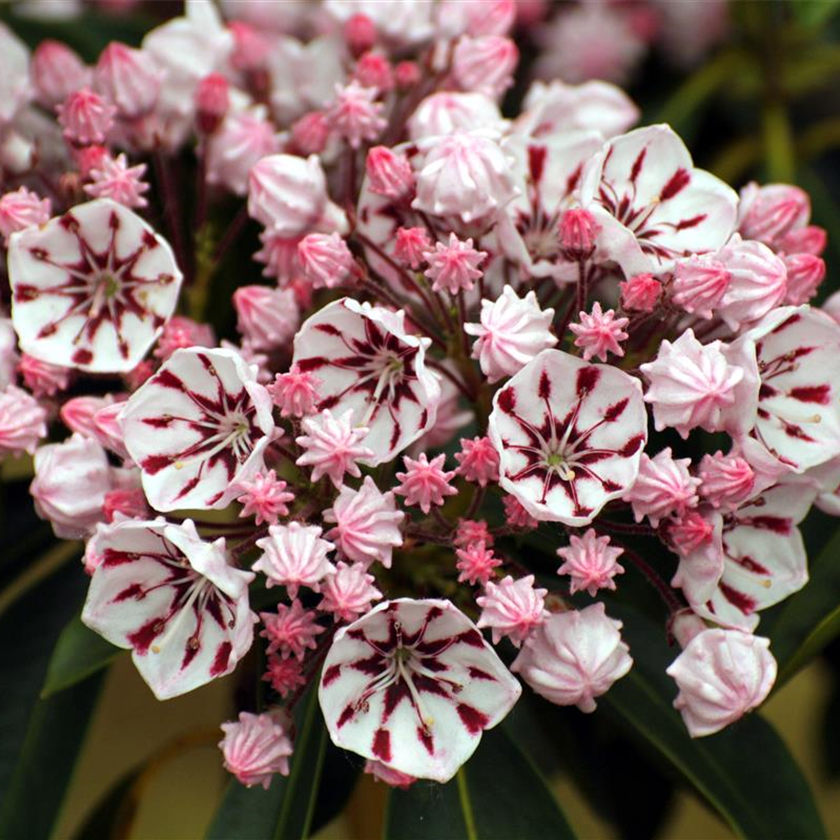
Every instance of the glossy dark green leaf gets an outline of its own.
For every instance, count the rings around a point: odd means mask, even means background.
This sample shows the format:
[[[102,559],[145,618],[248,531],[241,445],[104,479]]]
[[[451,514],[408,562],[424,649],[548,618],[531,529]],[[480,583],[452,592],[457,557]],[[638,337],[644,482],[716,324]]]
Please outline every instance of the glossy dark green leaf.
[[[297,729],[294,753],[290,762],[290,776],[276,777],[267,791],[259,787],[246,788],[235,781],[231,782],[207,835],[208,840],[291,840],[308,837],[320,782],[327,736],[317,699],[317,691],[310,690],[299,702],[295,717]]]
[[[755,712],[722,732],[705,738],[691,739],[672,703],[677,688],[664,672],[677,653],[666,645],[664,632],[652,622],[628,609],[613,604],[607,612],[624,622],[623,635],[636,662],[629,674],[617,682],[599,702],[599,706],[643,740],[688,781],[728,823],[737,836],[752,838],[821,838],[826,836],[812,793],[799,768],[773,727]]]
[[[84,625],[78,614],[65,626],[58,640],[49,663],[47,674],[41,696],[46,697],[74,685],[109,665],[121,651]]]
[[[503,840],[544,837],[559,840],[575,836],[546,781],[502,725],[484,735],[478,751],[447,785],[419,782],[407,790],[391,790],[389,797],[385,834],[386,840],[420,840],[424,838],[466,838],[470,840]]]
[[[0,647],[0,672],[4,686],[0,696],[0,837],[37,839],[49,837],[68,785],[98,693],[100,680],[96,677],[79,683],[68,691],[45,700],[38,700],[51,653],[62,628],[79,608],[88,582],[79,565],[70,562],[29,589],[0,615],[0,635],[5,641]]]

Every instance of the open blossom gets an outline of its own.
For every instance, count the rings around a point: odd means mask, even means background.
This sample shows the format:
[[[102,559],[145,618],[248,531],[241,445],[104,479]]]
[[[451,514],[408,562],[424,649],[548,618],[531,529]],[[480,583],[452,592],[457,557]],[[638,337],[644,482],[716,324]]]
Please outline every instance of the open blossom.
[[[133,663],[159,700],[179,696],[231,671],[252,645],[255,616],[249,609],[248,585],[254,576],[231,565],[223,538],[211,543],[202,541],[190,519],[175,525],[160,518],[150,521],[126,520],[97,529],[88,548],[102,558],[94,571],[82,615],[83,622],[117,647],[132,650]]]
[[[122,418],[125,445],[132,458],[141,467],[144,490],[154,508],[165,511],[181,508],[224,508],[239,495],[239,482],[249,480],[264,468],[264,453],[275,433],[270,395],[256,380],[256,370],[232,350],[193,348],[177,351],[127,402]]]
[[[646,441],[646,416],[639,381],[613,367],[589,364],[559,350],[545,350],[510,380],[506,387],[496,393],[489,421],[489,434],[500,455],[500,486],[515,497],[530,514],[540,520],[558,521],[574,527],[590,523],[607,501],[623,496],[637,477],[642,449]]]
[[[433,291],[447,290],[452,296],[463,291],[470,291],[474,286],[474,282],[483,276],[483,272],[477,267],[487,259],[487,254],[474,248],[472,238],[462,242],[454,233],[450,233],[448,243],[437,242],[434,249],[424,254],[428,267],[424,273],[432,282]]]
[[[600,303],[595,301],[591,313],[579,312],[580,323],[572,323],[569,328],[576,336],[575,345],[583,349],[583,359],[588,362],[593,356],[605,362],[609,353],[620,357],[625,355],[620,343],[628,338],[628,334],[622,330],[629,322],[628,318],[616,318],[614,310],[602,311]]]
[[[10,384],[0,392],[0,458],[7,455],[18,455],[24,452],[34,454],[39,441],[47,435],[47,411],[35,398],[22,389]]]
[[[224,737],[219,746],[224,756],[224,768],[232,773],[240,783],[248,787],[259,785],[265,789],[269,788],[274,774],[289,775],[288,760],[293,751],[293,746],[280,717],[269,712],[258,714],[240,712],[238,720],[222,724]]]
[[[506,285],[497,300],[483,299],[481,303],[480,323],[469,323],[464,326],[465,333],[476,337],[471,356],[479,361],[482,371],[492,383],[516,373],[541,352],[556,345],[557,339],[549,329],[555,312],[552,308],[541,309],[533,290],[520,298],[511,286]]]
[[[236,500],[244,506],[240,512],[240,518],[255,517],[255,524],[259,525],[266,522],[272,525],[277,524],[278,516],[287,516],[289,512],[288,505],[295,500],[295,495],[287,490],[287,483],[277,478],[274,470],[269,470],[264,473],[258,473],[249,481],[239,481],[240,494]]]
[[[322,530],[319,526],[307,526],[294,521],[284,525],[273,525],[269,527],[268,536],[256,541],[256,546],[264,552],[251,568],[266,575],[268,588],[277,585],[285,586],[291,599],[296,598],[300,586],[320,592],[320,581],[336,569],[327,556],[334,548],[334,544],[321,538]]]
[[[518,579],[508,576],[504,578],[497,584],[487,580],[484,589],[484,594],[476,599],[476,604],[483,609],[476,625],[480,628],[487,627],[491,629],[494,643],[498,643],[502,636],[507,636],[515,646],[519,647],[529,634],[550,615],[544,607],[546,589],[534,587],[534,575],[529,575]]]
[[[325,661],[319,687],[319,700],[333,743],[369,759],[377,759],[390,768],[418,778],[447,782],[478,747],[483,731],[496,725],[506,716],[522,692],[519,685],[470,620],[447,600],[414,600],[406,598],[383,603],[351,625],[338,631]]]
[[[307,649],[315,649],[317,645],[316,638],[325,629],[316,623],[316,612],[309,610],[305,610],[299,600],[294,599],[290,607],[280,603],[274,613],[259,613],[265,629],[259,634],[269,642],[268,653],[279,652],[283,658],[292,656],[300,660],[304,658]]]
[[[569,546],[558,548],[556,554],[565,561],[556,572],[560,575],[568,574],[571,578],[569,592],[586,591],[594,597],[599,589],[615,590],[616,586],[614,579],[615,575],[623,573],[625,569],[616,561],[624,552],[623,548],[611,546],[609,536],[599,536],[595,530],[590,528],[580,537],[570,535]]]
[[[327,539],[333,540],[343,555],[351,561],[361,563],[366,567],[379,560],[385,568],[390,568],[394,548],[401,546],[403,541],[400,525],[406,514],[396,509],[394,492],[381,493],[370,476],[366,476],[362,486],[357,490],[343,485],[331,508],[324,512],[324,521],[336,524],[326,535]]]
[[[78,206],[40,227],[30,227],[12,236],[9,249],[9,277],[13,293],[12,317],[23,350],[44,361],[96,372],[127,372],[136,366],[161,332],[163,325],[175,309],[182,278],[169,245],[142,219],[126,207],[108,199],[98,199]]]
[[[626,645],[620,637],[621,622],[607,617],[603,603],[599,602],[579,611],[572,610],[552,615],[540,625],[528,639],[511,667],[514,672],[520,674],[536,693],[559,705],[576,705],[582,712],[593,712],[596,707],[595,698],[605,693],[615,681],[628,673],[633,663]]]
[[[455,471],[445,471],[443,467],[445,459],[445,454],[438,455],[429,461],[425,453],[421,453],[417,460],[404,456],[406,471],[396,473],[396,479],[402,483],[393,491],[398,495],[404,496],[406,506],[418,505],[425,515],[430,512],[432,505],[444,505],[445,497],[457,494],[457,490],[448,483],[455,477]]]
[[[739,631],[714,628],[705,630],[696,635],[667,670],[680,689],[674,705],[681,713],[691,736],[696,738],[712,734],[719,731],[762,703],[769,693],[775,681],[777,669],[776,662],[769,650],[770,640]]]
[[[359,563],[347,564],[339,560],[335,572],[327,576],[322,587],[323,598],[318,606],[320,610],[332,613],[337,621],[351,621],[370,610],[372,602],[382,598],[382,593],[375,585],[373,576],[367,573],[365,564]]]
[[[468,481],[477,483],[484,488],[488,483],[498,481],[499,455],[488,437],[479,437],[471,439],[461,438],[461,451],[454,454],[459,464],[456,472]]]
[[[688,468],[691,464],[691,459],[673,459],[670,447],[661,450],[653,459],[643,453],[641,459],[638,477],[625,498],[631,503],[636,521],[640,522],[646,515],[655,528],[660,520],[673,514],[681,515],[688,508],[695,506],[698,501],[697,489],[701,483],[700,479],[690,475]]]
[[[502,560],[496,556],[488,543],[482,542],[472,542],[464,547],[456,549],[457,562],[456,567],[459,572],[458,581],[474,585],[478,583],[484,587],[495,573],[495,569],[502,565]]]
[[[343,483],[345,474],[359,478],[361,474],[357,461],[373,458],[374,452],[360,443],[370,431],[365,427],[352,425],[353,410],[349,409],[341,416],[336,418],[328,408],[318,414],[303,419],[302,427],[306,434],[297,438],[296,442],[305,452],[295,461],[298,466],[312,466],[311,480],[315,482],[325,475],[329,477],[335,487],[340,488]]]

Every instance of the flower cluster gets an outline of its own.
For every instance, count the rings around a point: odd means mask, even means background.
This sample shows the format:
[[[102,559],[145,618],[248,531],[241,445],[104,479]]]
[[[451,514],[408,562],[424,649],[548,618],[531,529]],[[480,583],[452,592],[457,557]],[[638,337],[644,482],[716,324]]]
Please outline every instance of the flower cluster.
[[[758,629],[761,611],[802,588],[809,576],[799,524],[812,505],[840,514],[840,301],[811,305],[824,276],[825,231],[811,224],[808,195],[792,185],[748,185],[739,193],[695,164],[682,141],[667,125],[635,127],[639,111],[621,90],[605,82],[536,82],[513,119],[499,109],[519,59],[510,32],[531,4],[504,0],[427,2],[222,3],[188,0],[185,14],[150,31],[138,48],[113,42],[91,68],[65,45],[46,41],[32,55],[4,28],[0,38],[22,61],[4,63],[0,112],[0,215],[8,312],[0,318],[0,457],[34,454],[33,503],[59,537],[86,539],[85,569],[92,578],[82,620],[131,657],[158,699],[177,696],[234,671],[252,645],[263,648],[268,703],[224,724],[224,764],[243,784],[268,786],[294,755],[292,712],[305,691],[316,691],[333,742],[368,759],[368,771],[391,784],[450,779],[528,687],[552,702],[588,711],[634,664],[619,621],[609,615],[625,576],[645,575],[662,597],[669,637],[683,647],[669,668],[680,713],[693,737],[716,732],[762,702],[774,682],[776,663]],[[556,31],[582,28],[613,39],[604,17],[641,35],[644,7],[586,3],[557,15]],[[235,286],[227,319],[238,331],[220,340],[207,315],[209,299]],[[556,548],[555,576],[521,547],[536,530]],[[561,46],[539,59],[540,73],[576,77]],[[720,450],[696,456],[704,432],[719,434]],[[617,51],[589,46],[591,61]],[[255,262],[230,265],[235,248]],[[650,562],[638,554],[641,538],[652,547]],[[195,185],[188,219],[182,193]]]

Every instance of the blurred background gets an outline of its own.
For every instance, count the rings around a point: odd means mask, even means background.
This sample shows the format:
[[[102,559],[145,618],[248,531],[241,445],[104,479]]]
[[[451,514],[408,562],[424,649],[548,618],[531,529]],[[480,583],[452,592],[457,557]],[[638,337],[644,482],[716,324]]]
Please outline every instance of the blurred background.
[[[797,183],[811,193],[814,223],[829,230],[828,273],[821,299],[840,287],[840,3],[831,0],[627,0],[567,3],[520,0],[518,35],[522,65],[518,84],[507,94],[506,112],[516,112],[530,80],[558,76],[572,83],[598,77],[624,86],[643,110],[642,123],[669,122],[685,140],[698,163],[738,188],[751,181]],[[80,738],[88,708],[94,710],[56,831],[58,839],[109,836],[155,840],[202,837],[228,781],[216,749],[220,722],[232,716],[238,687],[236,674],[179,699],[158,704],[125,655],[120,655],[96,690],[79,699]],[[559,742],[560,765],[553,767],[554,785],[566,812],[581,838],[726,838],[732,832],[647,753],[617,733],[607,720],[566,713],[569,732],[545,733]],[[72,613],[85,580],[75,562],[79,547],[54,544],[49,528],[35,517],[26,491],[32,467],[25,459],[0,466],[0,526],[5,548],[0,554],[0,620],[22,607],[16,594],[55,605],[53,637],[36,624],[15,623],[14,651],[0,652],[5,667],[25,668],[29,682],[8,687],[11,712],[2,717],[2,728],[24,732],[33,714],[49,649]],[[763,713],[778,729],[815,791],[830,836],[840,837],[840,644],[835,642],[771,698]],[[46,38],[64,40],[89,61],[112,39],[136,45],[149,28],[182,10],[180,2],[128,0],[31,0],[0,4],[0,18],[33,47]],[[383,788],[364,776],[355,785],[346,812],[320,826],[318,837],[348,839],[380,836]],[[295,29],[295,14],[306,0],[222,0],[225,15]],[[561,765],[565,746],[579,757],[582,749],[610,801],[600,803],[585,781]],[[330,752],[326,772],[334,774],[338,799],[353,786],[358,769],[346,755]],[[814,514],[803,526],[811,555],[816,557],[834,533],[836,522]],[[52,593],[36,585],[43,570],[67,567]],[[241,270],[258,276],[258,266],[244,264]]]

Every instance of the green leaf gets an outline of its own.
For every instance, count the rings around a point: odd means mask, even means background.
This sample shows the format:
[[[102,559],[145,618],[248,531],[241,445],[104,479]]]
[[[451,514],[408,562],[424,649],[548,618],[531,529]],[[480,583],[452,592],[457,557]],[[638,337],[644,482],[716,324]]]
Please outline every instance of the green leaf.
[[[771,640],[771,648],[779,664],[778,687],[784,683],[811,660],[829,643],[840,634],[840,530],[831,539],[810,567],[810,581],[804,588],[786,601],[768,630]],[[760,624],[759,633],[763,630]]]
[[[575,836],[544,778],[502,725],[484,735],[476,753],[464,766],[453,780],[445,785],[417,782],[407,790],[391,790],[389,797],[385,833],[386,840],[418,840],[422,838],[466,838],[470,840],[509,840],[513,838],[549,837],[556,840]]]
[[[0,670],[4,687],[0,695],[0,837],[25,837],[30,840],[49,837],[64,796],[100,686],[99,678],[88,679],[60,695],[44,700],[38,699],[53,648],[62,628],[78,608],[86,588],[87,580],[78,564],[65,565],[26,589],[0,616]]]
[[[295,717],[297,730],[294,753],[290,762],[290,775],[286,777],[275,777],[267,791],[259,787],[246,788],[235,781],[231,782],[207,835],[208,840],[289,840],[308,837],[320,782],[327,736],[317,699],[317,690],[311,689],[299,702]]]
[[[85,626],[81,621],[81,617],[77,614],[64,628],[53,651],[49,664],[46,679],[41,694],[44,698],[72,686],[109,665],[122,651]]]
[[[129,795],[142,772],[142,766],[129,772],[119,779],[107,793],[102,797],[74,835],[73,840],[103,840],[103,838],[129,837],[129,830],[135,814],[136,803],[132,801]]]
[[[728,823],[737,836],[751,838],[824,838],[826,834],[809,787],[783,742],[772,727],[760,715],[753,713],[722,732],[705,738],[690,739],[680,717],[671,704],[677,688],[664,671],[677,654],[668,648],[663,630],[639,614],[613,603],[608,612],[624,621],[623,635],[636,662],[629,674],[617,682],[599,702],[606,712],[624,724],[684,777]]]
[[[795,0],[789,4],[797,20],[802,26],[817,28],[827,23],[830,18],[840,12],[840,2],[836,0]]]

